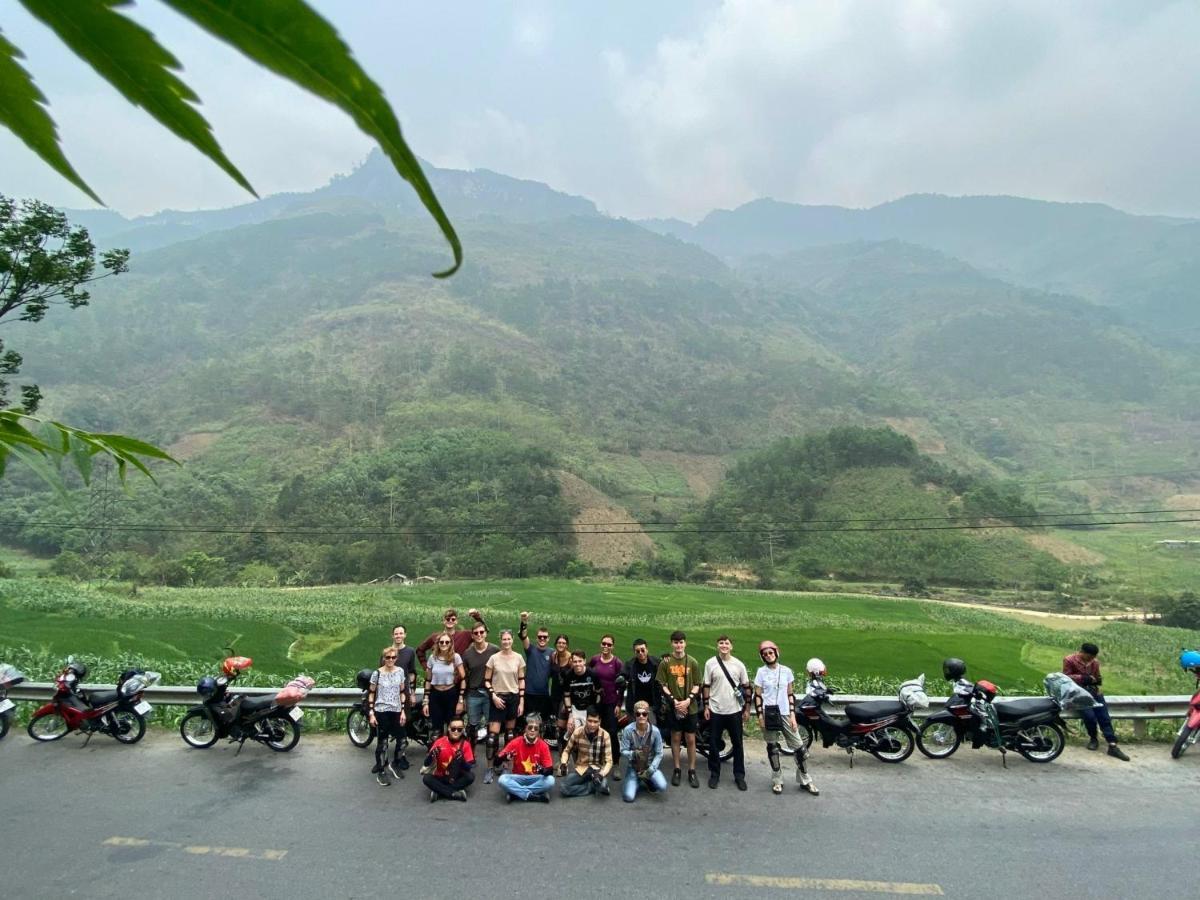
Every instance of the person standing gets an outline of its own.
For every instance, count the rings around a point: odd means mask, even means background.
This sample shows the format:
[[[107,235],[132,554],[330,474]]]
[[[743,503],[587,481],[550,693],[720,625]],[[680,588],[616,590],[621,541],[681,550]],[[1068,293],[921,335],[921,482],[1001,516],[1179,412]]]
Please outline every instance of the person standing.
[[[515,800],[549,802],[550,792],[555,782],[552,772],[553,762],[548,744],[540,735],[542,719],[537,713],[531,712],[526,718],[523,736],[512,738],[503,748],[497,758],[501,762],[508,762],[512,771],[499,775],[497,782],[500,788],[505,791],[508,802]]]
[[[806,762],[808,753],[800,736],[795,714],[794,691],[794,674],[790,668],[779,662],[779,649],[774,642],[768,640],[760,643],[759,654],[764,665],[759,667],[754,678],[756,712],[760,719],[767,747],[768,759],[772,772],[772,792],[777,795],[783,792],[781,765],[781,741],[794,751],[797,784],[815,797],[820,794],[807,770]]]
[[[619,781],[621,777],[620,766],[618,711],[621,705],[623,684],[622,673],[623,663],[614,653],[615,639],[610,633],[600,637],[600,652],[589,660],[588,666],[595,676],[600,688],[600,709],[602,726],[608,734],[613,747],[614,759],[612,774],[613,779]]]
[[[416,649],[417,658],[423,668],[428,668],[427,657],[429,651],[435,647],[439,635],[446,634],[450,636],[452,641],[454,652],[461,655],[472,641],[470,631],[458,628],[458,614],[456,609],[450,608],[444,612],[442,629],[434,632],[418,645]],[[469,617],[480,624],[484,623],[481,613],[473,608],[467,611]]]
[[[721,735],[727,734],[733,750],[733,771],[736,787],[741,791],[747,790],[743,740],[743,727],[749,717],[751,691],[747,667],[732,655],[732,640],[726,635],[720,635],[717,641],[718,654],[706,661],[703,674],[704,716],[709,725],[708,788],[715,789],[719,784],[721,765],[719,748]]]
[[[560,774],[565,776],[560,785],[560,792],[563,797],[577,797],[597,793],[607,797],[610,793],[607,777],[612,767],[612,751],[608,734],[602,729],[599,709],[594,706],[586,710],[585,727],[576,729],[565,743],[560,760]],[[568,763],[572,766],[568,772]]]
[[[1102,733],[1108,744],[1108,755],[1123,761],[1131,760],[1120,748],[1106,701],[1101,688],[1102,680],[1098,655],[1100,651],[1098,645],[1086,641],[1076,653],[1064,657],[1062,672],[1090,693],[1097,705],[1080,711],[1089,737],[1088,750],[1098,750],[1098,730]]]
[[[462,716],[464,703],[461,689],[465,682],[465,674],[460,655],[453,650],[452,639],[449,634],[441,633],[436,640],[433,653],[429,658],[423,700],[423,713],[430,723],[430,735],[439,735],[452,718]]]
[[[558,729],[560,736],[565,734],[566,713],[564,705],[565,679],[572,669],[572,653],[569,647],[569,637],[564,634],[557,634],[554,640],[554,651],[551,661],[551,702],[558,720]]]
[[[397,651],[396,666],[404,670],[407,678],[406,705],[406,721],[411,724],[416,700],[416,683],[417,673],[416,654],[414,649],[406,645],[406,627],[402,624],[398,624],[392,629],[393,649]],[[407,741],[407,729],[401,739],[401,747],[396,762],[401,771],[409,769],[409,762],[403,751]]]
[[[466,716],[468,727],[467,740],[471,741],[473,748],[477,745],[481,732],[485,732],[490,718],[490,699],[485,685],[487,664],[494,655],[499,652],[499,647],[487,641],[488,633],[487,626],[481,622],[475,622],[471,630],[472,642],[462,654],[465,677],[464,693],[466,697]]]
[[[562,729],[563,733],[568,735],[585,724],[588,709],[598,705],[600,695],[598,683],[593,672],[587,668],[586,655],[581,649],[572,652],[572,667],[563,677],[564,693],[564,712]]]
[[[656,724],[653,710],[660,708],[660,689],[657,683],[657,672],[660,661],[658,657],[650,655],[646,641],[639,637],[632,642],[633,656],[625,663],[623,671],[626,676],[626,691],[625,696],[626,710],[632,720],[636,702],[645,701],[651,709],[651,723]]]
[[[438,738],[432,745],[421,770],[425,787],[430,790],[430,803],[440,799],[451,799],[463,802],[467,801],[466,788],[475,781],[472,771],[475,758],[471,743],[465,739],[465,723],[459,714],[449,722],[446,734]]]
[[[624,802],[634,802],[638,791],[643,789],[655,792],[664,792],[667,788],[667,781],[660,769],[664,750],[661,734],[658,728],[650,723],[650,702],[638,699],[633,705],[633,720],[622,731],[620,737],[622,755],[627,761],[626,779],[622,790]]]
[[[686,634],[679,629],[671,634],[672,653],[661,660],[657,676],[657,681],[666,701],[674,770],[671,783],[677,787],[681,782],[681,743],[686,743],[688,754],[688,781],[692,788],[699,788],[699,782],[696,772],[696,741],[698,702],[701,691],[702,672],[696,659],[686,653]]]
[[[528,625],[530,614],[524,611],[520,615],[520,626],[518,634],[525,652],[526,676],[526,709],[528,714],[537,713],[544,723],[550,723],[556,714],[551,695],[552,661],[556,651],[549,644],[549,630],[542,625],[536,629],[536,643],[532,645],[528,635]]]
[[[397,650],[390,646],[382,650],[379,667],[372,673],[368,693],[368,718],[370,725],[376,728],[375,765],[371,772],[376,775],[377,783],[385,787],[390,785],[386,768],[396,778],[403,778],[403,768],[399,764],[403,750],[406,719],[408,678],[406,671],[397,665]],[[387,757],[389,740],[394,741],[394,757],[389,763]]]
[[[489,753],[489,766],[485,773],[484,784],[490,784],[493,780],[497,765],[496,756],[500,740],[499,736],[503,725],[506,743],[513,738],[517,719],[524,714],[526,663],[522,656],[513,650],[514,637],[511,629],[503,629],[501,633],[500,650],[488,660],[485,672],[485,684],[490,702],[487,746]]]

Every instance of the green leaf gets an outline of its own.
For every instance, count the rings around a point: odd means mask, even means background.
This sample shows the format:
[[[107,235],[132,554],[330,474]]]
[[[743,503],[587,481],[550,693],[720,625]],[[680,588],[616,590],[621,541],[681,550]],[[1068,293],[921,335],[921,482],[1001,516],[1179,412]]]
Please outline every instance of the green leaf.
[[[72,439],[70,453],[71,457],[85,484],[89,484],[93,467],[92,457],[97,451],[86,443],[76,439]]]
[[[30,468],[58,494],[60,498],[70,502],[69,494],[59,471],[50,463],[45,455],[35,450],[22,445],[14,445],[9,448],[13,456],[20,459]]]
[[[99,204],[104,205],[99,197],[82,179],[67,160],[61,149],[55,124],[46,109],[48,105],[44,96],[36,86],[31,75],[16,61],[25,57],[20,50],[0,35],[0,122],[10,130],[46,163]]]
[[[192,104],[200,102],[198,96],[172,72],[183,69],[177,59],[157,42],[153,34],[117,11],[116,7],[129,5],[129,0],[76,0],[66,3],[55,0],[19,0],[27,10],[52,30],[64,43],[133,104],[141,107],[168,129],[212,160],[252,195],[258,196],[248,181],[225,155],[215,138],[208,123]]]
[[[350,115],[361,130],[378,142],[400,175],[412,185],[421,201],[437,223],[453,251],[454,266],[434,276],[447,278],[462,264],[462,245],[416,158],[402,137],[400,126],[381,89],[364,72],[332,26],[301,0],[162,0],[172,8],[261,65],[335,105]]]
[[[90,437],[103,441],[107,446],[125,455],[135,454],[178,463],[175,459],[159,448],[148,443],[121,434],[89,433]]]

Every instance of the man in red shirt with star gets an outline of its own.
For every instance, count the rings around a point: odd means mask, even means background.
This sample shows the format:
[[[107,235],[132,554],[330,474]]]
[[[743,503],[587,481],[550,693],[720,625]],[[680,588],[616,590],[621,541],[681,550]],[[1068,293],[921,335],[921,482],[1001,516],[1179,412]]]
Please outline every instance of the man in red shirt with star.
[[[497,781],[500,788],[505,791],[507,803],[517,800],[548,803],[551,789],[555,782],[552,772],[553,764],[549,747],[541,735],[541,717],[532,712],[526,719],[524,733],[510,741],[497,756],[497,763],[508,760],[512,772],[501,774]]]

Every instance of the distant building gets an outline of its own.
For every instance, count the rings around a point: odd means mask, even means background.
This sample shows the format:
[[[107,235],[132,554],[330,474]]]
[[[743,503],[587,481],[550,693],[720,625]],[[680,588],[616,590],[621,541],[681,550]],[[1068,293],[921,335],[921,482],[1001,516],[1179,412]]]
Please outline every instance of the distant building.
[[[1200,540],[1160,540],[1155,542],[1157,546],[1173,550],[1191,550],[1200,549]]]

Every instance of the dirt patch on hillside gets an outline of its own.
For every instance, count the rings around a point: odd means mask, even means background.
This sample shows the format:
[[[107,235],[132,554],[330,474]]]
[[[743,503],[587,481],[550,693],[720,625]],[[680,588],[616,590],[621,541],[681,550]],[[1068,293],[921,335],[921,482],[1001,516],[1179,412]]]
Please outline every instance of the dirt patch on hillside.
[[[167,452],[176,459],[180,461],[185,461],[201,453],[207,449],[221,437],[221,432],[197,432],[187,434],[166,448]]]
[[[1050,554],[1060,562],[1071,565],[1100,565],[1106,559],[1103,555],[1074,543],[1064,538],[1047,534],[1026,534],[1022,537],[1030,545],[1037,549]]]
[[[557,473],[564,499],[579,510],[572,523],[576,531],[577,556],[601,570],[612,571],[624,568],[636,560],[654,556],[654,543],[639,525],[611,526],[606,523],[635,521],[629,510],[616,504],[608,497],[583,480],[570,473],[561,471]],[[603,526],[603,531],[616,533],[592,533],[589,526]]]
[[[683,476],[692,492],[698,499],[703,500],[708,498],[723,478],[727,464],[723,457],[712,455],[690,454],[666,450],[642,451],[641,457],[652,461],[666,463],[676,468]]]
[[[944,454],[946,450],[945,442],[937,433],[928,419],[917,417],[885,417],[884,421],[894,430],[911,438],[916,443],[918,451],[928,454]]]
[[[1164,508],[1175,510],[1191,510],[1200,509],[1200,494],[1176,494],[1167,498],[1164,503]],[[1200,528],[1200,522],[1182,523],[1185,527]],[[1191,518],[1196,517],[1200,518],[1200,514],[1189,514],[1180,518]]]

